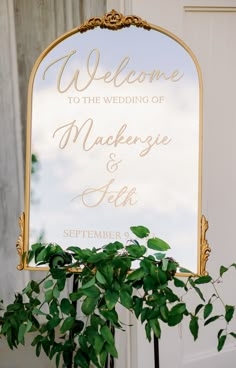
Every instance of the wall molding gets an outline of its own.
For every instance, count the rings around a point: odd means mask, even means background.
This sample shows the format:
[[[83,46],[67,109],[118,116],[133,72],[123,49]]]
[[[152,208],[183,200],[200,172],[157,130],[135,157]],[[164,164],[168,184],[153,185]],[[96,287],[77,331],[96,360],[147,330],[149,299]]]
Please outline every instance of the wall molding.
[[[227,13],[236,12],[236,6],[184,6],[184,11],[187,12],[223,12]]]

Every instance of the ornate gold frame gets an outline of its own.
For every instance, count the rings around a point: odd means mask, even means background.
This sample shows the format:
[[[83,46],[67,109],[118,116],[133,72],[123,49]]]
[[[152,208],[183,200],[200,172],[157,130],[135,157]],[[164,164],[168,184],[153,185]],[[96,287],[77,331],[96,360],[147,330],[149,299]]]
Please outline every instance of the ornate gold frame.
[[[22,214],[19,220],[20,232],[16,245],[20,260],[19,264],[17,267],[18,270],[47,270],[47,268],[31,267],[28,266],[25,257],[23,257],[24,253],[28,251],[29,227],[29,198],[30,194],[31,152],[31,125],[32,91],[35,75],[40,64],[44,58],[55,46],[68,37],[78,32],[82,33],[97,27],[110,29],[113,30],[118,30],[131,25],[149,30],[153,29],[166,35],[178,42],[189,54],[194,62],[198,73],[199,83],[199,97],[200,101],[199,108],[199,165],[198,186],[199,192],[198,201],[199,199],[198,208],[198,274],[203,275],[207,274],[206,269],[206,264],[211,250],[206,239],[206,232],[208,228],[208,223],[201,212],[202,208],[202,122],[202,102],[203,98],[202,85],[202,77],[200,67],[195,56],[189,47],[181,40],[176,36],[163,28],[150,24],[147,22],[136,16],[125,16],[114,10],[113,10],[102,17],[95,17],[88,20],[79,27],[72,30],[66,33],[53,42],[38,58],[32,70],[29,83],[28,94],[27,121],[26,157],[26,173],[25,196],[25,213]]]

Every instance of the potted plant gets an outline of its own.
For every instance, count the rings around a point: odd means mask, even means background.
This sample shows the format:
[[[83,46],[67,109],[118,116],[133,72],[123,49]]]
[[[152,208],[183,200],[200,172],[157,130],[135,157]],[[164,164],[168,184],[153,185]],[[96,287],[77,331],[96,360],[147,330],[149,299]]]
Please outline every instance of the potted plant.
[[[13,349],[24,343],[25,333],[36,332],[32,342],[38,357],[43,350],[50,359],[55,358],[56,368],[63,360],[63,366],[69,368],[75,367],[89,368],[91,363],[96,367],[103,368],[109,356],[114,358],[118,357],[114,336],[115,329],[124,329],[117,310],[118,303],[128,310],[144,325],[147,338],[150,342],[153,335],[161,338],[161,324],[164,323],[171,327],[177,325],[185,318],[189,318],[189,328],[195,341],[198,337],[199,321],[202,312],[203,325],[207,325],[222,317],[224,321],[224,326],[218,333],[218,351],[222,349],[228,335],[236,336],[235,332],[229,332],[228,325],[233,318],[235,307],[230,305],[225,305],[219,295],[216,286],[219,279],[214,280],[209,275],[198,277],[191,276],[182,280],[175,275],[179,271],[185,272],[174,259],[168,257],[166,253],[170,247],[166,242],[158,238],[149,238],[150,231],[145,226],[138,226],[130,228],[137,240],[131,240],[127,246],[117,241],[105,245],[101,248],[83,249],[73,246],[64,251],[58,244],[34,244],[31,251],[26,255],[30,260],[34,259],[37,265],[48,264],[49,268],[48,274],[40,281],[31,280],[21,293],[16,293],[14,302],[5,307],[0,322],[2,335],[6,336],[9,347]],[[187,306],[183,296],[192,289],[199,295],[200,302],[191,312]],[[207,283],[211,283],[213,288],[213,295],[206,302],[200,286]],[[221,300],[223,307],[222,314],[215,315],[213,305],[215,300]],[[69,295],[65,295],[65,288],[68,282],[73,284],[72,291]],[[221,266],[219,278],[229,269]],[[148,255],[148,249],[154,251],[152,255]],[[236,263],[229,266],[236,269]]]

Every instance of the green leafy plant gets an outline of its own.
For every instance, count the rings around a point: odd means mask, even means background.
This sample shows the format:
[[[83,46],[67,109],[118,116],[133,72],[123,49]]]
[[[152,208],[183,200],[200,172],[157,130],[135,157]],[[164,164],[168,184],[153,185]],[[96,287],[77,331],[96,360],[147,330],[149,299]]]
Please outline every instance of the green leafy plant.
[[[236,333],[229,331],[229,324],[234,315],[235,307],[230,305],[225,305],[219,295],[216,287],[218,282],[229,268],[221,266],[218,280],[214,280],[209,276],[179,278],[175,275],[181,269],[176,261],[165,254],[170,248],[166,242],[158,238],[149,238],[150,231],[145,226],[137,226],[130,229],[137,238],[126,245],[119,242],[108,243],[101,248],[85,249],[73,246],[65,250],[55,244],[34,244],[31,250],[27,256],[38,265],[49,264],[49,273],[39,282],[31,280],[21,293],[16,294],[14,302],[6,307],[0,320],[1,334],[5,335],[10,349],[17,348],[19,344],[24,344],[26,334],[34,331],[36,335],[33,339],[32,344],[36,349],[36,355],[39,356],[42,349],[50,359],[55,358],[56,368],[62,360],[65,367],[70,368],[74,367],[89,368],[91,362],[98,368],[104,367],[108,356],[118,357],[113,331],[117,329],[124,329],[124,325],[120,319],[117,310],[118,303],[128,310],[144,325],[147,338],[150,342],[154,335],[160,339],[162,322],[171,327],[180,324],[184,317],[189,319],[189,328],[195,341],[198,337],[199,321],[205,326],[219,319],[223,320],[224,327],[218,332],[218,351],[222,349],[228,336],[236,337]],[[197,293],[200,302],[193,311],[189,310],[184,298],[191,291]],[[206,300],[200,287],[205,284],[211,284],[214,293]],[[216,300],[220,301],[223,307],[222,314],[214,314],[214,304]],[[65,296],[65,289],[68,283],[73,285],[73,289],[69,296]],[[148,249],[155,251],[153,255],[148,255]],[[236,269],[236,263],[229,266]],[[139,265],[133,269],[134,263]]]

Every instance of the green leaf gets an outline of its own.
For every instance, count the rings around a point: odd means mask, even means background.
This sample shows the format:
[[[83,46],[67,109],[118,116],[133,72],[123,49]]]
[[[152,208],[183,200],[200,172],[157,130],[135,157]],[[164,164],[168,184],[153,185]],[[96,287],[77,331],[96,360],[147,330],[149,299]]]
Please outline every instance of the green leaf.
[[[134,235],[135,235],[139,238],[144,238],[148,236],[149,236],[150,232],[149,229],[143,226],[132,226],[134,227],[130,227],[130,229]]]
[[[150,290],[154,290],[155,289],[157,285],[156,280],[154,280],[151,276],[147,275],[149,276],[144,277],[143,283],[143,287],[146,293],[147,292]]]
[[[94,366],[98,368],[102,368],[98,360],[98,358],[96,352],[94,348],[94,343],[89,347],[88,352],[88,356],[91,361],[94,365]]]
[[[44,284],[44,288],[47,289],[53,286],[53,281],[51,280],[47,280]]]
[[[82,290],[84,295],[94,298],[98,298],[100,295],[100,291],[98,287],[94,285],[90,287],[83,290]]]
[[[222,277],[223,274],[228,271],[228,267],[227,269],[226,267],[222,265],[220,268],[220,276]]]
[[[107,306],[109,310],[113,309],[117,302],[119,297],[119,293],[117,291],[113,290],[107,290],[104,297],[105,297],[105,299]]]
[[[121,289],[120,294],[120,301],[123,306],[128,309],[131,309],[133,305],[132,299],[131,295],[127,290]]]
[[[98,282],[102,285],[106,285],[107,283],[105,278],[99,270],[97,270],[96,274],[96,278]]]
[[[236,338],[236,333],[232,332],[228,333],[235,338]]]
[[[92,345],[94,344],[94,340],[95,336],[99,335],[98,334],[98,330],[92,326],[87,326],[85,330],[86,334],[86,336],[85,334],[88,343]]]
[[[66,275],[65,273],[64,277],[58,278],[57,281],[57,287],[59,291],[60,291],[64,290],[66,281]]]
[[[112,285],[111,284],[113,280],[114,275],[113,266],[111,264],[107,263],[101,267],[100,271],[101,273],[104,277],[108,285]]]
[[[221,317],[221,315],[218,315],[214,316],[205,321],[204,326],[205,326],[213,322]]]
[[[37,263],[47,260],[47,259],[49,252],[47,247],[43,247],[41,251],[36,255],[36,263]]]
[[[73,307],[69,300],[65,298],[64,298],[61,300],[60,307],[63,314],[70,315],[73,308]]]
[[[152,337],[151,336],[151,328],[150,321],[149,321],[145,324],[145,328],[146,336],[149,342],[151,342]]]
[[[199,304],[196,308],[195,310],[195,314],[196,316],[199,312],[204,306],[203,304]]]
[[[168,288],[165,288],[165,292],[166,296],[165,296],[168,301],[172,303],[176,301],[180,301],[179,297],[175,294],[174,294],[172,290]]]
[[[84,322],[81,320],[77,320],[76,319],[75,324],[73,328],[73,331],[75,335],[78,334],[83,330],[84,326]]]
[[[180,266],[179,271],[180,273],[189,274],[194,274],[191,270],[181,267]]]
[[[56,284],[55,287],[53,289],[53,297],[56,299],[58,299],[60,295],[60,290],[59,292],[58,288]]]
[[[75,318],[73,317],[67,317],[64,321],[60,329],[60,331],[62,334],[71,329],[72,329],[72,326],[73,328],[75,322]]]
[[[105,310],[107,309],[100,308],[99,311],[102,316],[107,320],[111,322],[114,326],[119,327],[120,327],[120,325],[118,321],[118,316],[117,312],[113,309],[111,311]]]
[[[203,284],[208,283],[212,281],[212,277],[208,275],[204,276],[202,276],[195,280],[195,284]]]
[[[79,337],[78,342],[79,340],[79,345],[83,351],[87,353],[88,351],[88,341],[85,335],[83,334],[82,333]]]
[[[184,282],[178,278],[174,277],[173,279],[174,281],[174,285],[177,287],[185,288],[186,286]]]
[[[189,277],[189,282],[190,284],[194,289],[202,300],[205,302],[205,299],[200,289],[196,286],[195,285],[194,281],[190,278]]]
[[[25,336],[27,326],[25,324],[21,324],[19,328],[18,335],[18,339],[19,343],[23,344],[24,346],[24,334]]]
[[[89,368],[89,363],[86,358],[83,351],[81,350],[83,349],[78,349],[78,350],[75,355],[74,358],[74,362],[76,367],[85,368]]]
[[[97,329],[98,329],[99,324],[100,325],[104,325],[105,324],[105,320],[101,318],[96,314],[92,314],[91,319],[90,321],[91,325],[92,326]]]
[[[32,312],[33,314],[38,315],[42,315],[46,316],[47,314],[43,312],[39,309],[38,308],[34,308]]]
[[[59,368],[60,360],[61,356],[61,352],[58,352],[55,359],[56,363],[56,368]]]
[[[143,268],[139,268],[135,270],[130,273],[127,278],[129,281],[133,281],[140,280],[142,279],[144,275],[144,271]]]
[[[36,356],[39,357],[40,356],[41,348],[42,344],[41,346],[41,342],[39,342],[36,346]]]
[[[173,317],[173,315],[182,314],[186,311],[186,304],[184,303],[180,303],[178,304],[171,308],[173,309],[170,310],[170,313]]]
[[[92,277],[90,280],[83,284],[82,285],[81,289],[85,289],[90,287],[94,285],[95,283],[95,279],[96,281],[95,277]]]
[[[42,340],[42,346],[44,351],[47,356],[49,356],[51,343],[50,342],[46,337]]]
[[[31,346],[34,346],[38,344],[38,342],[42,341],[44,337],[41,335],[37,335],[33,340],[31,344]]]
[[[107,341],[109,344],[114,345],[114,338],[110,329],[107,325],[103,325],[105,326],[102,326],[100,332],[105,341]]]
[[[97,298],[87,297],[86,297],[82,304],[81,308],[82,312],[86,315],[91,315],[94,310],[97,304],[98,299]]]
[[[225,329],[220,329],[217,335],[218,339],[219,339],[222,334],[224,330]]]
[[[213,309],[213,305],[210,303],[209,303],[205,305],[204,310],[204,314],[203,312],[204,318],[204,319],[208,318],[210,314],[211,314]]]
[[[31,247],[34,252],[36,252],[38,249],[43,248],[42,243],[35,243],[34,245],[33,243]]]
[[[172,326],[170,327],[177,325],[181,322],[183,318],[183,314],[178,314],[174,315],[169,315],[168,322],[168,326]]]
[[[191,319],[189,325],[190,330],[194,338],[195,341],[198,337],[199,326],[198,323],[198,317],[194,316],[191,316]]]
[[[46,291],[45,294],[45,302],[49,303],[53,298],[53,291],[54,290],[50,289]]]
[[[163,260],[161,259],[165,258],[166,255],[163,253],[157,253],[153,254],[153,257],[154,255],[157,260]]]
[[[61,321],[61,318],[60,318],[56,316],[54,317],[50,320],[49,321],[47,324],[48,329],[53,329],[57,326],[58,326]]]
[[[158,307],[152,309],[148,308],[144,308],[143,312],[141,314],[141,321],[143,324],[144,320],[149,320],[158,318],[160,315],[160,311]]]
[[[29,319],[27,322],[26,331],[26,333],[30,332],[31,329],[33,324]]]
[[[223,335],[218,338],[218,343],[217,350],[220,351],[221,351],[225,343],[226,339],[227,336],[225,335]]]
[[[136,318],[138,318],[139,317],[141,312],[142,312],[143,300],[144,299],[137,297],[139,296],[134,296],[133,299],[134,304],[133,309],[135,313]]]
[[[162,269],[163,271],[167,271],[169,262],[169,259],[168,258],[164,258],[162,261]]]
[[[84,294],[82,290],[81,289],[77,289],[79,290],[75,292],[69,294],[69,297],[71,301],[75,301],[81,298]]]
[[[199,288],[195,286],[194,289],[202,300],[205,302],[205,298],[204,298],[203,294]]]
[[[33,279],[30,283],[31,287],[31,290],[36,293],[39,294],[40,292],[39,284],[35,281]]]
[[[168,322],[168,320],[169,312],[167,307],[165,303],[164,305],[161,305],[160,308],[160,312],[162,319],[164,322]]]
[[[233,317],[235,309],[235,307],[234,306],[226,305],[225,308],[225,320],[228,322],[230,322]]]
[[[104,348],[107,352],[115,358],[118,358],[118,353],[114,344],[105,343]]]
[[[101,335],[96,335],[94,338],[94,347],[96,354],[100,354],[102,350],[103,346],[105,342]]]
[[[129,255],[130,255],[135,258],[139,258],[143,256],[146,252],[146,247],[141,245],[142,246],[138,245],[132,245],[134,244],[127,246],[126,249],[128,251]]]
[[[95,263],[95,264],[101,261],[108,259],[108,255],[103,252],[99,252],[101,253],[97,253],[92,255],[88,258],[87,262],[91,263]]]
[[[111,253],[116,253],[118,249],[119,250],[124,248],[124,245],[121,243],[117,241],[113,243],[110,243],[106,245],[103,247],[106,252]]]
[[[159,323],[158,319],[152,319],[148,322],[150,322],[150,325],[153,331],[155,336],[158,338],[160,338],[161,334],[160,324]]]
[[[155,250],[164,252],[168,250],[169,248],[170,250],[170,246],[164,241],[158,238],[151,238],[150,240],[149,238],[147,244],[148,248]]]
[[[108,354],[106,350],[105,352],[105,349],[103,349],[100,354],[99,359],[100,357],[100,363],[102,367],[104,367],[106,363]]]

